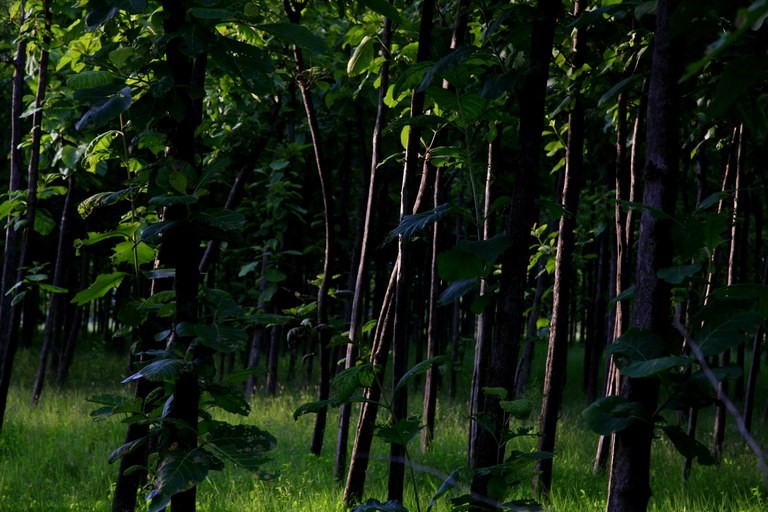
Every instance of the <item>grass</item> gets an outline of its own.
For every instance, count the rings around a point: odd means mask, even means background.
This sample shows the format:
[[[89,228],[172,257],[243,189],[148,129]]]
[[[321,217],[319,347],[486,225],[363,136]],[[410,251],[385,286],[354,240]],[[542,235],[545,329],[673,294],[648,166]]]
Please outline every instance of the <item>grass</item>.
[[[0,510],[6,512],[109,511],[117,467],[106,463],[107,456],[122,442],[125,427],[117,421],[93,422],[88,413],[95,407],[85,399],[92,394],[107,392],[128,392],[118,383],[125,370],[124,358],[95,345],[79,351],[69,385],[60,391],[47,387],[37,408],[29,404],[37,354],[35,350],[22,350],[18,355],[5,423],[0,442]],[[341,487],[332,477],[336,414],[330,414],[323,456],[317,457],[307,454],[314,418],[307,415],[294,422],[292,410],[314,396],[305,390],[289,388],[274,398],[257,398],[249,417],[227,417],[229,421],[255,424],[274,434],[279,441],[269,468],[280,473],[274,480],[256,480],[249,474],[231,468],[211,474],[198,490],[199,511],[205,512],[342,511]],[[660,439],[654,444],[652,484],[654,495],[649,506],[651,511],[698,512],[722,511],[743,512],[763,512],[768,509],[768,496],[758,474],[755,460],[733,429],[728,433],[725,457],[720,465],[713,467],[696,466],[688,483],[682,480],[680,458],[666,440]],[[569,386],[559,431],[552,495],[544,505],[546,509],[559,512],[602,511],[605,505],[606,475],[590,473],[597,437],[586,429],[580,414],[585,402],[577,386]],[[417,483],[422,511],[447,474],[464,464],[466,451],[466,403],[440,401],[438,407],[438,428],[433,448],[423,455],[415,442],[408,450],[418,466]],[[387,446],[375,442],[367,480],[366,495],[384,500],[386,494]],[[526,466],[516,497],[529,497],[529,472]],[[407,483],[406,504],[412,512],[417,510],[412,484]],[[533,448],[534,439],[521,439],[516,448],[526,451]],[[573,353],[570,375],[579,376],[578,353]],[[705,417],[699,439],[704,439],[712,423]],[[759,424],[759,441],[766,446],[765,425]],[[448,511],[447,503],[441,499],[433,510]],[[757,404],[766,400],[764,392]],[[531,389],[541,389],[535,382]]]

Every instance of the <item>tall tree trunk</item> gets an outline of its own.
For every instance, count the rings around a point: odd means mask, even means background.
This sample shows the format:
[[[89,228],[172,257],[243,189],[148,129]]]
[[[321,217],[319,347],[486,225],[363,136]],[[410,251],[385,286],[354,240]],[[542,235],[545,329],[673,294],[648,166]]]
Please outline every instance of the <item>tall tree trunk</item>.
[[[743,137],[743,126],[739,126],[736,130],[734,139],[735,149],[733,161],[734,166],[733,175],[733,193],[731,217],[731,233],[728,260],[727,286],[735,284],[736,280],[737,251],[739,251],[740,227],[738,216],[741,212],[740,199],[742,195],[740,188],[743,149],[742,145]],[[722,380],[719,385],[717,392],[717,400],[711,450],[713,456],[717,459],[721,458],[725,434],[725,428],[727,412],[723,399],[728,392],[728,380]],[[720,366],[730,365],[730,349],[720,355]]]
[[[409,331],[408,327],[411,316],[411,309],[409,305],[411,278],[411,250],[406,240],[401,236],[398,240],[398,263],[396,267],[395,298],[393,334],[393,356],[392,374],[393,382],[397,383],[407,370],[408,354],[409,345],[408,341]],[[411,205],[419,202],[414,194],[421,142],[421,129],[416,125],[411,125],[408,133],[400,194],[400,219],[410,213],[417,212]],[[405,446],[393,442],[390,447],[390,455],[388,489],[388,499],[402,502],[403,494]],[[421,15],[416,62],[423,62],[429,60],[431,43],[431,34],[435,4],[434,0],[424,0],[421,7]],[[394,392],[392,399],[392,419],[393,423],[407,418],[407,387],[404,386]],[[411,94],[410,119],[420,116],[424,111],[425,93],[414,89]]]
[[[676,52],[680,46],[674,44],[668,30],[671,16],[678,0],[660,0],[658,3],[648,101],[646,163],[644,171],[644,185],[643,204],[671,215],[674,211],[678,163],[679,140],[677,107],[679,100],[677,89],[680,67]],[[641,217],[636,286],[632,325],[658,334],[665,338],[674,334],[671,330],[669,314],[671,286],[657,277],[658,269],[669,266],[672,260],[672,221],[655,217],[646,208]],[[650,461],[653,424],[649,421],[637,421],[625,430],[615,433],[606,510],[612,512],[645,512],[650,496]],[[656,379],[622,378],[621,393],[627,400],[641,404],[646,414],[651,415],[657,406],[659,385]]]
[[[332,330],[329,324],[328,303],[330,283],[332,276],[331,266],[333,261],[335,243],[332,224],[333,217],[331,192],[329,188],[329,176],[321,152],[320,129],[308,84],[304,78],[305,72],[301,49],[294,45],[293,51],[296,79],[301,93],[310,132],[322,197],[325,238],[323,273],[317,297],[317,329],[320,347],[320,367],[319,400],[325,400],[329,397],[330,383],[330,345]],[[327,406],[317,411],[310,452],[318,456],[321,452],[327,419]],[[284,7],[290,22],[299,25],[302,11],[306,2],[284,1]]]
[[[48,310],[46,317],[43,340],[37,373],[32,394],[32,405],[38,404],[45,380],[49,352],[55,346],[59,345],[61,336],[60,329],[63,310],[67,305],[63,303],[66,298],[66,294],[60,293],[51,293]],[[59,225],[59,238],[52,284],[62,289],[66,281],[65,270],[69,258],[68,249],[70,249],[69,225],[72,207],[72,198],[74,186],[74,178],[70,176],[66,196]]]
[[[7,222],[2,270],[0,281],[0,351],[2,355],[2,367],[0,371],[0,432],[2,428],[6,409],[8,391],[13,363],[18,343],[17,339],[11,337],[11,321],[13,317],[10,297],[7,293],[14,284],[18,263],[17,245],[18,235],[13,222]],[[22,174],[22,154],[20,146],[23,138],[23,126],[22,119],[27,40],[24,36],[19,38],[13,64],[14,69],[11,114],[11,163],[9,183],[9,195],[21,190]],[[22,0],[20,7],[20,27],[24,25],[26,13],[26,3]]]
[[[561,407],[567,360],[569,318],[568,311],[571,302],[573,277],[573,255],[575,247],[575,237],[576,217],[583,177],[584,131],[584,108],[581,98],[576,97],[573,109],[569,115],[565,173],[563,190],[561,199],[564,211],[560,220],[554,280],[553,305],[541,412],[540,419],[538,451],[554,453],[558,416]],[[536,461],[535,467],[534,490],[541,495],[548,495],[551,486],[552,472],[552,457]],[[581,30],[573,37],[573,52],[572,61],[575,69],[579,69],[584,63],[585,37]],[[581,15],[583,4],[582,0],[575,0],[573,16],[577,18]]]
[[[552,48],[556,19],[561,13],[563,3],[559,0],[539,0],[534,15],[528,69],[517,97],[520,111],[519,134],[519,172],[509,190],[510,204],[507,211],[507,232],[513,248],[528,247],[530,243],[530,232],[537,213],[535,202],[539,172],[539,163],[549,63],[552,56]],[[506,388],[510,396],[514,391],[514,374],[508,369],[516,367],[520,341],[523,332],[524,298],[527,282],[528,252],[523,250],[507,250],[501,258],[502,273],[495,323],[495,340],[487,373],[487,386]],[[494,418],[495,436],[480,430],[475,446],[475,460],[471,462],[475,468],[496,465],[503,457],[503,446],[499,447],[495,439],[501,439],[505,424],[504,415],[496,397],[484,396],[481,412],[489,414]],[[487,495],[488,477],[476,476],[473,480],[471,491],[483,496]]]

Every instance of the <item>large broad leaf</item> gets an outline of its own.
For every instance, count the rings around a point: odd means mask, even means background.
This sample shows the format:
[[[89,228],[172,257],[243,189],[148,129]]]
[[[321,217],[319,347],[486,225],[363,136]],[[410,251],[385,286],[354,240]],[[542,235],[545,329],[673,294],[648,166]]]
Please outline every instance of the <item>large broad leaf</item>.
[[[248,402],[242,398],[239,393],[226,386],[218,385],[208,385],[205,389],[210,396],[211,400],[205,404],[217,406],[230,413],[246,416],[250,413],[250,406]]]
[[[99,70],[90,70],[86,71],[83,71],[75,75],[70,76],[67,80],[67,85],[74,89],[91,89],[111,84],[115,79],[111,72]]]
[[[210,208],[200,212],[197,216],[198,222],[219,229],[226,231],[232,231],[242,229],[245,224],[245,217],[241,214],[235,211],[222,208]]]
[[[386,442],[390,444],[405,446],[426,426],[421,423],[420,417],[412,417],[405,419],[398,420],[394,425],[376,425],[375,435]]]
[[[129,442],[121,446],[115,450],[111,453],[108,459],[108,463],[112,463],[116,460],[134,451],[144,445],[149,441],[150,436],[143,436],[138,439]]]
[[[694,438],[690,437],[677,426],[661,426],[661,428],[673,444],[676,450],[682,455],[690,459],[698,459],[698,462],[703,465],[712,465],[717,463],[716,459],[712,456],[708,448],[703,444]]]
[[[85,18],[85,26],[87,31],[92,31],[106,23],[116,15],[119,9],[110,2],[103,0],[90,0],[88,3],[88,11]]]
[[[360,0],[360,3],[377,13],[389,18],[398,23],[402,23],[403,19],[400,13],[391,3],[386,0]]]
[[[533,409],[533,403],[528,399],[518,399],[509,401],[503,400],[498,403],[501,409],[516,419],[521,420],[527,419],[530,415]]]
[[[96,299],[103,297],[109,291],[119,286],[123,279],[129,274],[125,272],[115,272],[107,274],[101,274],[96,278],[95,282],[85,289],[76,294],[71,302],[77,305],[81,306]]]
[[[235,327],[223,325],[217,323],[211,324],[196,324],[185,322],[177,326],[176,331],[179,336],[188,337],[195,336],[194,341],[200,344],[214,349],[219,352],[228,353],[234,352],[243,346],[248,339],[247,332],[243,329]]]
[[[172,496],[192,488],[204,480],[209,471],[210,463],[210,455],[199,447],[189,451],[178,450],[167,453],[160,463],[154,483],[156,488],[147,496],[151,501],[149,512],[160,512],[169,504]]]
[[[443,218],[453,211],[453,206],[449,203],[445,203],[432,210],[412,215],[405,215],[398,226],[390,233],[390,238],[396,238],[401,236],[407,240],[414,236],[417,232],[422,230]]]
[[[395,391],[400,389],[416,376],[426,373],[431,367],[446,364],[450,362],[450,358],[446,355],[441,355],[427,359],[415,365],[402,376],[395,387]]]
[[[256,472],[260,471],[265,462],[270,459],[265,454],[275,448],[277,441],[273,435],[252,425],[232,425],[221,423],[211,434],[206,441],[205,447],[210,450],[220,458],[247,470]]]
[[[699,272],[702,268],[701,264],[695,263],[697,264],[669,267],[657,270],[657,277],[673,285],[678,285],[682,283]]]
[[[635,402],[630,402],[623,397],[619,396],[607,396],[595,402],[585,409],[582,414],[591,430],[602,435],[607,435],[624,430],[630,426],[636,421],[645,417],[644,407],[639,403]]]
[[[126,383],[143,378],[152,381],[158,381],[171,382],[177,379],[181,372],[189,367],[189,362],[179,358],[162,358],[147,364],[144,368],[123,380],[122,383]]]
[[[321,38],[313,33],[307,28],[301,25],[290,23],[273,23],[271,24],[262,24],[257,26],[257,28],[274,36],[286,43],[292,44],[316,54],[321,54],[326,52],[326,48],[325,41]]]
[[[628,377],[637,378],[642,378],[660,374],[673,368],[686,367],[694,360],[689,356],[668,356],[642,361],[633,361],[625,365],[620,367],[621,374]]]
[[[654,333],[645,329],[633,327],[628,330],[622,335],[612,344],[607,348],[607,353],[614,355],[614,360],[619,368],[629,365],[631,363],[641,361],[647,361],[668,355],[668,349],[666,344],[662,338]]]
[[[303,404],[296,409],[293,414],[294,421],[306,414],[318,413],[320,410],[325,410],[330,407],[338,407],[347,402],[337,399],[328,399],[324,400],[320,400]]]
[[[477,278],[470,278],[453,282],[445,289],[438,299],[438,303],[441,305],[446,305],[454,302],[463,296],[479,287],[480,280]]]
[[[113,96],[100,105],[93,107],[79,120],[75,126],[76,130],[91,129],[95,129],[118,117],[122,113],[128,109],[132,103],[130,87],[126,86]]]
[[[469,279],[475,280],[484,276],[485,265],[482,259],[475,254],[463,248],[457,246],[439,254],[437,260],[437,268],[440,278],[449,282],[454,282]]]
[[[759,312],[741,310],[743,311],[732,311],[729,315],[716,314],[707,316],[703,326],[700,331],[695,334],[694,338],[703,354],[707,356],[719,354],[727,349],[735,347],[745,342],[764,322],[764,317]]]
[[[232,297],[229,293],[223,290],[209,288],[204,290],[202,299],[211,309],[217,319],[239,316],[243,314],[243,309]]]
[[[356,76],[363,73],[368,70],[375,57],[374,48],[374,39],[370,36],[365,36],[355,49],[347,64],[347,72],[349,76]]]
[[[369,387],[373,384],[376,374],[374,366],[368,363],[351,367],[340,372],[333,380],[331,384],[331,388],[335,399],[342,401],[347,401],[359,389],[363,387]]]

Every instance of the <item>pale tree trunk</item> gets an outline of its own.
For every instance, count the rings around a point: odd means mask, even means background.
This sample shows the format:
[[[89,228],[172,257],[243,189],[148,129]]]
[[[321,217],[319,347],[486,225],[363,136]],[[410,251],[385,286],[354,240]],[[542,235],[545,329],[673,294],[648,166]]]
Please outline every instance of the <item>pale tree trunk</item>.
[[[643,204],[670,215],[674,213],[678,164],[679,140],[677,84],[681,67],[676,55],[679,45],[674,44],[668,32],[670,18],[678,0],[659,0],[658,5],[648,100],[646,162],[644,173]],[[672,220],[656,218],[646,208],[641,217],[636,282],[632,326],[648,330],[663,337],[674,336],[669,315],[671,296],[670,285],[657,277],[657,271],[670,265],[672,260]],[[606,510],[610,512],[645,512],[650,496],[650,455],[654,430],[652,422],[640,420],[614,435],[614,445],[612,457]],[[640,403],[647,415],[655,411],[658,402],[659,382],[653,378],[640,379],[622,378],[621,393],[627,400]]]
[[[554,453],[558,417],[561,405],[567,364],[569,317],[568,312],[571,301],[573,276],[573,254],[575,247],[575,237],[574,232],[583,177],[584,131],[584,109],[581,98],[576,97],[573,109],[569,114],[565,172],[563,190],[561,199],[564,211],[560,220],[555,269],[552,314],[539,431],[538,451]],[[552,457],[535,461],[534,491],[544,497],[550,492],[552,476]],[[573,38],[573,65],[577,69],[584,64],[585,37],[579,30]],[[579,18],[584,5],[581,0],[575,0],[573,18]]]
[[[359,260],[350,315],[350,321],[349,332],[350,342],[347,346],[345,364],[345,368],[351,368],[355,363],[358,356],[357,344],[360,340],[360,323],[362,311],[365,281],[368,274],[367,270],[368,262],[368,247],[374,209],[375,189],[378,183],[376,179],[377,171],[381,155],[381,142],[387,109],[384,102],[389,84],[390,46],[392,34],[392,22],[387,17],[384,21],[381,51],[385,58],[380,71],[380,83],[377,105],[377,113],[373,131],[370,173],[366,201],[365,218],[362,230],[362,237],[359,252]],[[337,480],[341,479],[346,467],[351,405],[347,403],[340,407],[334,471],[334,475]]]
[[[395,298],[393,334],[393,353],[392,378],[396,384],[407,370],[409,345],[408,341],[409,331],[408,327],[411,316],[410,304],[411,266],[411,250],[406,240],[401,236],[398,240],[398,263],[396,267]],[[415,125],[411,125],[408,133],[400,196],[400,220],[406,215],[417,212],[411,205],[417,203],[421,194],[414,196],[421,143],[420,136],[422,131]],[[406,452],[404,445],[392,443],[390,447],[390,455],[388,489],[388,499],[402,502],[405,470],[404,460]],[[421,7],[421,15],[416,62],[423,62],[429,59],[430,54],[432,22],[435,5],[434,0],[424,0]],[[392,423],[407,418],[407,387],[404,386],[394,392],[392,399]],[[414,119],[424,112],[425,93],[412,90],[409,116]]]

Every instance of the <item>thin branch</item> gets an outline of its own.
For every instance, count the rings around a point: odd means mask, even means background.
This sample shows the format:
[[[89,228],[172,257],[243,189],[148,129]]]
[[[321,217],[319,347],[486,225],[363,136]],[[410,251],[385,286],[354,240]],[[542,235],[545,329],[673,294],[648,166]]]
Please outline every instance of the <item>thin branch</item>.
[[[764,482],[768,487],[768,468],[766,464],[765,456],[758,444],[752,436],[747,428],[742,416],[734,404],[725,394],[721,394],[720,399],[728,411],[733,417],[736,422],[740,434],[757,458],[758,464]],[[679,305],[675,309],[675,313],[673,322],[673,326],[684,338],[686,344],[694,355],[701,368],[714,390],[718,391],[719,381],[707,363],[704,355],[695,341],[690,335],[685,327],[681,322],[681,309]]]

